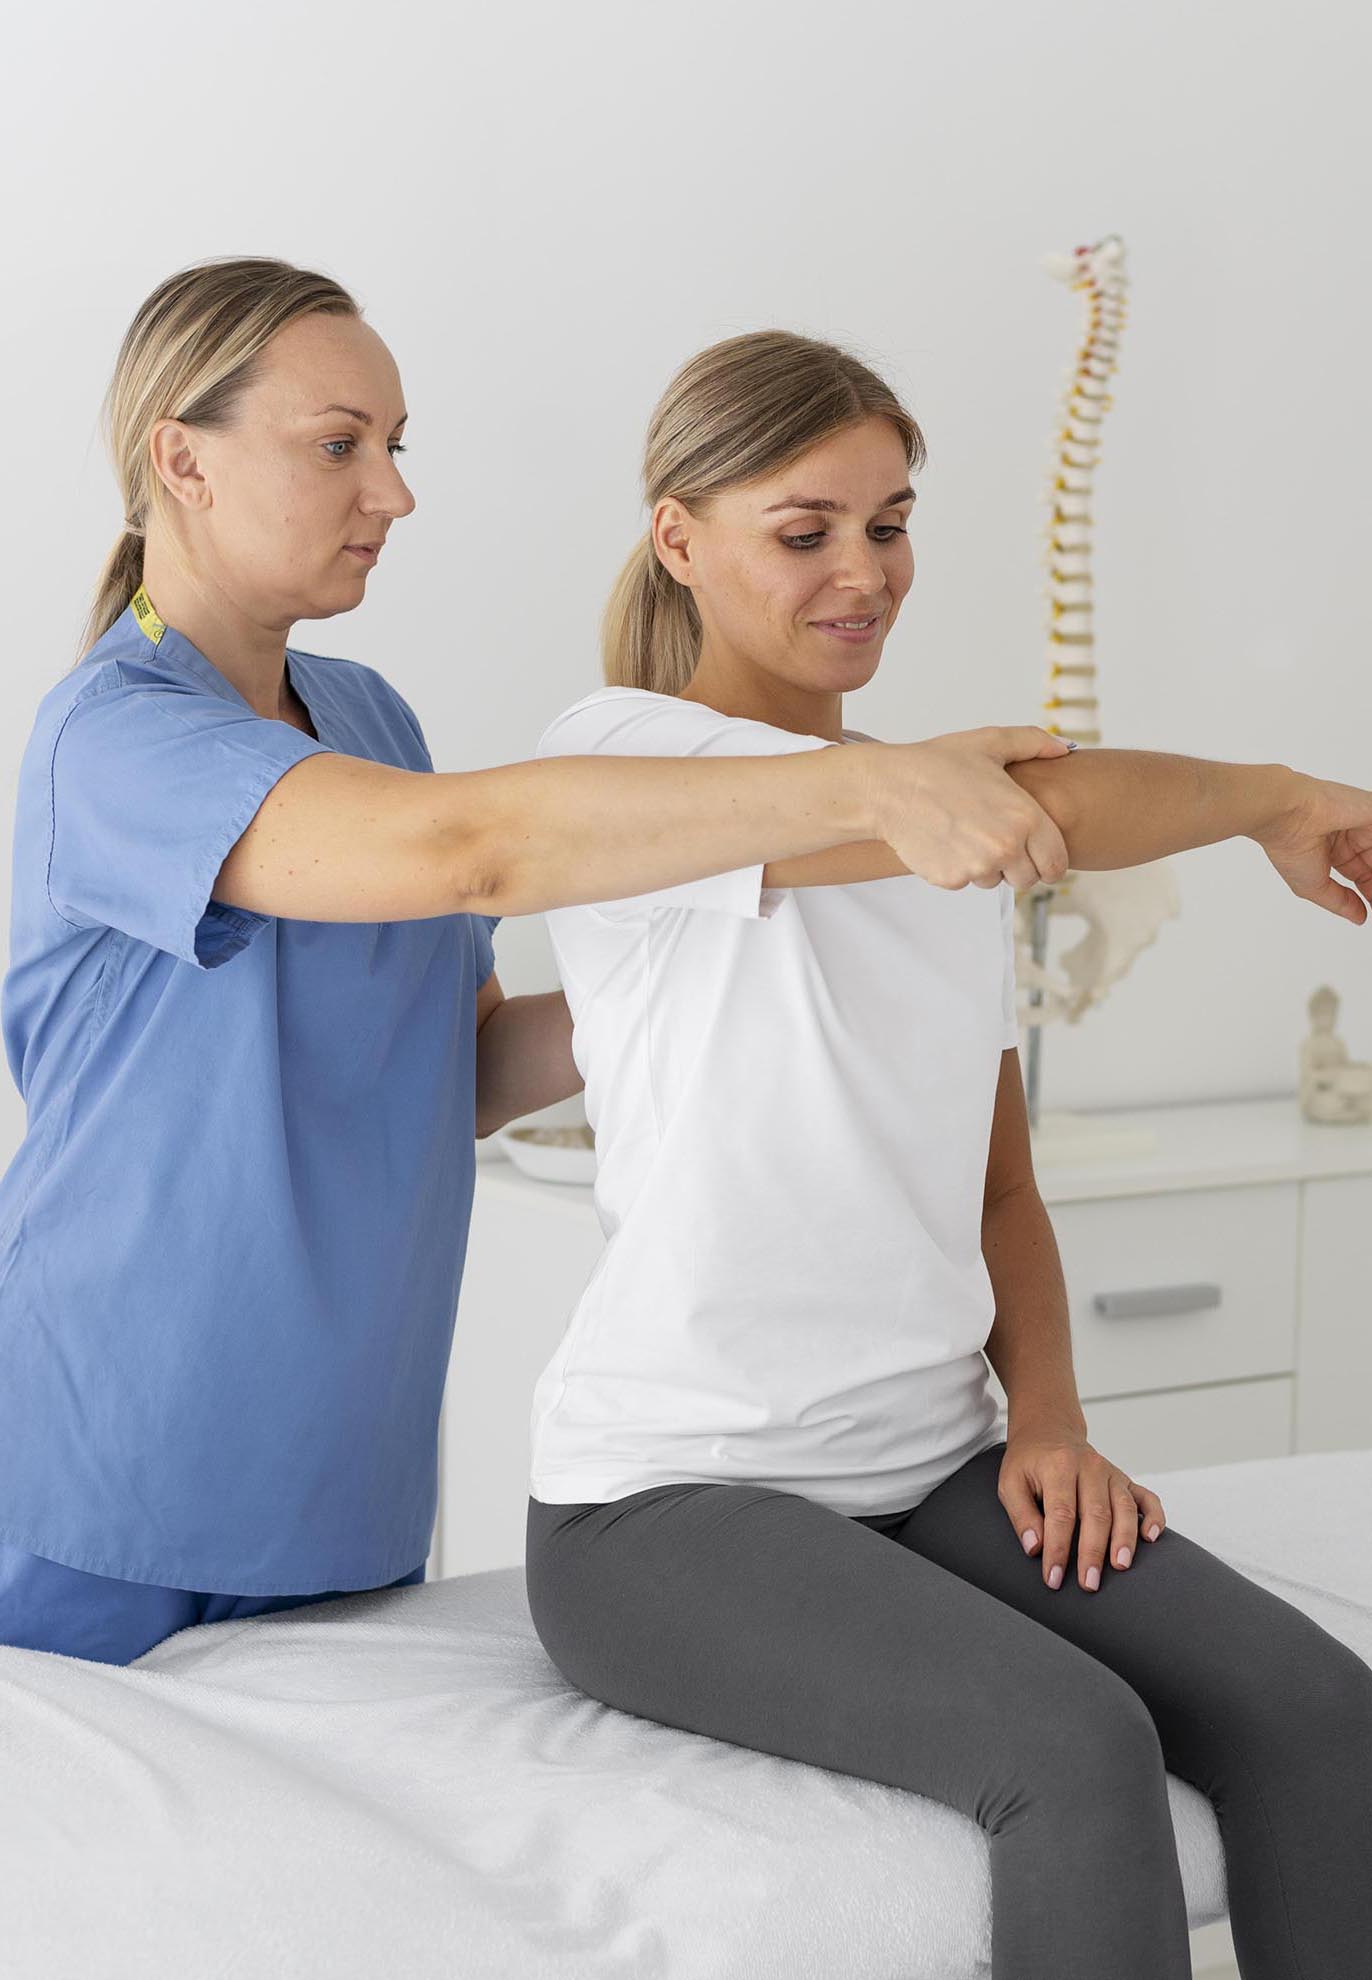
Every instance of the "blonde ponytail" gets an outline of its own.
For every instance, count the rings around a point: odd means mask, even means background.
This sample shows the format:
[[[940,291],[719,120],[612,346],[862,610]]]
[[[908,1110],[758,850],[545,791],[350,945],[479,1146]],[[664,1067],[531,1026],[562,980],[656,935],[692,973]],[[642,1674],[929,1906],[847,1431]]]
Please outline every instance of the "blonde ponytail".
[[[650,533],[646,533],[631,554],[613,588],[602,619],[601,639],[605,678],[608,684],[641,688],[668,695],[678,694],[689,684],[697,662],[702,628],[691,591],[674,580],[656,554]]]
[[[145,539],[141,531],[126,529],[117,540],[106,560],[96,587],[88,621],[83,654],[122,613],[142,583]],[[92,635],[89,629],[97,625],[100,630]]]

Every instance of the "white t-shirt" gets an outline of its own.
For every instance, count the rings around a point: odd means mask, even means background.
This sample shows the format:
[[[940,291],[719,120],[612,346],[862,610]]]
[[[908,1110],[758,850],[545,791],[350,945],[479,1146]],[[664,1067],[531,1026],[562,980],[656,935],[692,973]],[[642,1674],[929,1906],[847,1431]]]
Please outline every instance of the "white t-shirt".
[[[991,1122],[1002,1050],[1016,1044],[1012,887],[942,889],[913,874],[848,885],[764,890],[761,864],[623,900],[554,910],[545,917],[574,1024],[573,1047],[599,1155],[595,1202],[607,1245],[532,1398],[532,1496],[547,1503],[604,1502],[668,1481],[765,1483],[855,1515],[911,1508],[1001,1431],[981,1349],[994,1318],[994,1297],[979,1238]],[[544,731],[538,755],[760,755],[834,745],[648,690],[606,687],[577,702]]]

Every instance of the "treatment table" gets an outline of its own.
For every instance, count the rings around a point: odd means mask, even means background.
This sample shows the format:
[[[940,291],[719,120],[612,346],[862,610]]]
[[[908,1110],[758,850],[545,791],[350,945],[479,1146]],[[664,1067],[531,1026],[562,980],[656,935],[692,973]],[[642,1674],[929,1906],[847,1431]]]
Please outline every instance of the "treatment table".
[[[7,1980],[291,1980],[483,1980],[987,1980],[991,1929],[987,1840],[970,1818],[916,1794],[715,1741],[606,1708],[564,1682],[530,1624],[522,1568],[510,1567],[185,1630],[125,1668],[0,1647],[0,1969]],[[1372,1449],[1266,1459],[1150,1475],[1172,1525],[1305,1612],[1372,1664]],[[1225,1916],[1225,1873],[1213,1810],[1199,1791],[1169,1775],[1168,1789],[1192,1927]]]

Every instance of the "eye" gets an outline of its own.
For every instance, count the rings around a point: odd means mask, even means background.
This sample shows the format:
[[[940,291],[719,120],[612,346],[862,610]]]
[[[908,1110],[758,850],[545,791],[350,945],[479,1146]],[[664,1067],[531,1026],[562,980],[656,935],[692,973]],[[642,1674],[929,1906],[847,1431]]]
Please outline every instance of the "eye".
[[[780,540],[789,547],[803,550],[814,547],[829,533],[821,530],[809,532],[798,536],[783,535]],[[874,532],[880,542],[889,541],[892,534],[908,534],[908,530],[898,525],[877,526]]]
[[[338,446],[350,448],[356,445],[356,440],[349,438],[323,443],[326,449]],[[388,450],[393,457],[397,453],[408,451],[402,443],[390,443]],[[331,454],[331,459],[340,459],[344,456]]]

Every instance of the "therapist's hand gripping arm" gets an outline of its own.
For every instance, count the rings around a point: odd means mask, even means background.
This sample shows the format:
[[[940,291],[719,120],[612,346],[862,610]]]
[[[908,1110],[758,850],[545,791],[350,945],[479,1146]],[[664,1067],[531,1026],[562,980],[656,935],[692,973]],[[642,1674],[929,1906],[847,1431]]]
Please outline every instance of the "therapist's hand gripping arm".
[[[1235,836],[1252,837],[1294,894],[1359,925],[1368,919],[1366,902],[1372,903],[1372,791],[1303,774],[1285,765],[1231,763],[1149,751],[1093,748],[1063,760],[1026,760],[1007,765],[1007,776],[1037,800],[1062,832],[1071,868],[1085,872],[1138,865]],[[895,876],[908,870],[888,845],[863,845],[778,863],[768,883],[777,886],[853,882]]]
[[[841,845],[883,839],[910,870],[949,888],[1060,878],[1066,869],[1066,844],[1049,814],[1005,772],[1006,762],[1065,753],[1064,742],[1033,726],[967,731],[907,745],[851,744],[765,757],[555,757],[471,772],[413,772],[325,751],[306,757],[280,777],[223,863],[211,895],[222,903],[273,916],[327,921],[416,920],[460,911],[512,915],[631,896],[721,872]]]

